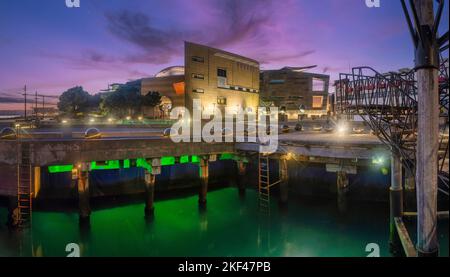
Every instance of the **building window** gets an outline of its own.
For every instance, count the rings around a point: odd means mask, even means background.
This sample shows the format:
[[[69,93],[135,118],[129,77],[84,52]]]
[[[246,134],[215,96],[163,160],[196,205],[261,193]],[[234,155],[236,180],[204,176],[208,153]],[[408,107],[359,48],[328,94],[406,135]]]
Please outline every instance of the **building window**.
[[[325,91],[325,81],[321,79],[317,78],[313,78],[312,81],[312,91],[322,92]]]
[[[284,84],[285,82],[285,80],[279,79],[272,79],[274,80],[270,80],[269,83],[270,84]]]
[[[227,103],[227,99],[228,98],[219,96],[218,98],[217,96],[217,104],[220,105],[226,105]]]
[[[192,76],[193,77],[191,78],[198,79],[204,80],[204,75],[203,74],[199,74],[193,73]]]
[[[218,77],[222,77],[226,78],[227,76],[227,70],[222,68],[218,68],[217,71],[217,75]]]
[[[192,90],[194,91],[192,92],[197,93],[204,93],[204,89],[198,88]]]
[[[313,108],[322,108],[323,106],[323,96],[313,96],[312,107]]]
[[[197,56],[193,56],[192,59],[192,61],[202,63],[204,63],[204,58],[202,57]]]

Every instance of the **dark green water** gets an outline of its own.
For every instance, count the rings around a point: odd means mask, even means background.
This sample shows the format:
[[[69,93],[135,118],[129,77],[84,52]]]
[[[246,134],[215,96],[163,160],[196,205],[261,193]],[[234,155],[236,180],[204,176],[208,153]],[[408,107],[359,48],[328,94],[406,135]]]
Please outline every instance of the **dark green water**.
[[[143,217],[144,204],[131,204],[115,208],[93,211],[91,218],[91,227],[89,232],[79,232],[78,213],[44,212],[34,212],[32,236],[22,233],[12,232],[5,226],[6,212],[5,208],[0,208],[0,256],[30,255],[29,248],[31,238],[34,254],[38,256],[66,256],[65,248],[68,243],[79,243],[82,256],[306,256],[337,257],[366,256],[365,248],[368,243],[377,243],[380,247],[382,256],[389,256],[388,245],[388,207],[386,203],[365,205],[351,203],[347,213],[339,214],[334,200],[309,200],[290,198],[288,212],[281,214],[275,201],[272,201],[271,216],[263,216],[258,212],[256,192],[248,189],[244,200],[240,199],[236,188],[225,188],[208,193],[208,210],[204,213],[199,212],[196,195],[181,198],[156,201],[155,206],[155,216],[152,223],[146,223]],[[441,247],[441,255],[448,256],[448,221],[442,221],[439,227]]]

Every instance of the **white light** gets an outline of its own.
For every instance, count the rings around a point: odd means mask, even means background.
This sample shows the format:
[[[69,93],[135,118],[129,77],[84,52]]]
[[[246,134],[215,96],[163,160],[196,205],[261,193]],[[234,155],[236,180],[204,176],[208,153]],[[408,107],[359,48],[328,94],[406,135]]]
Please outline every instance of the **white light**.
[[[143,119],[142,115],[141,117],[140,115],[138,118],[139,121],[142,121]]]
[[[20,124],[15,124],[15,127],[18,128],[20,127]]]
[[[337,127],[337,131],[339,135],[343,135],[347,133],[348,131],[348,127],[344,122],[343,124],[342,122],[338,124]]]
[[[113,122],[113,118],[108,118],[108,122]]]
[[[128,116],[127,115],[126,120],[131,120],[131,118],[132,117]]]
[[[94,120],[96,119],[92,118],[88,121],[92,123],[96,121]]]
[[[62,120],[63,125],[64,124],[67,124],[68,122],[68,121],[64,119],[65,120]]]

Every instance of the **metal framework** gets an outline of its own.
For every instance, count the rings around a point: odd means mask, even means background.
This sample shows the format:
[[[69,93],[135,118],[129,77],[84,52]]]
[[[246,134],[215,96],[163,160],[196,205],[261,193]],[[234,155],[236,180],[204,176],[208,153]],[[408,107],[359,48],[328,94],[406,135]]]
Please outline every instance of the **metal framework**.
[[[380,73],[369,67],[357,67],[352,69],[352,73],[341,73],[336,87],[337,103],[337,109],[344,115],[348,117],[360,116],[370,127],[375,135],[396,154],[401,157],[405,168],[411,175],[415,177],[415,161],[417,137],[417,120],[418,116],[417,85],[415,70],[399,72]],[[444,57],[443,52],[448,49],[443,49],[440,54],[439,86],[440,104],[440,116],[441,120],[440,129],[439,164],[439,191],[449,196],[449,171],[448,167],[449,155],[449,142],[448,138],[449,126],[448,116],[449,106],[448,67],[449,59]]]

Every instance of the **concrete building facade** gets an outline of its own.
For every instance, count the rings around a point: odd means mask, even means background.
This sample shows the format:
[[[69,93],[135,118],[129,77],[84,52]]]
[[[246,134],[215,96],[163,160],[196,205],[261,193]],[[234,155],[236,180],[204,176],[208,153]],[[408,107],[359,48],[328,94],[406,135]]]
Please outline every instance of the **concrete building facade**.
[[[304,72],[305,68],[298,68],[287,67],[277,70],[266,70],[261,72],[260,79],[260,85],[261,91],[260,95],[262,103],[267,106],[276,106],[288,116],[288,119],[298,119],[298,116],[302,114],[309,117],[314,116],[321,116],[327,114],[329,94],[329,75]]]
[[[143,78],[140,93],[144,95],[151,91],[158,91],[163,97],[163,102],[170,103],[170,108],[179,107],[187,107],[192,115],[193,99],[201,99],[203,113],[211,113],[214,108],[218,108],[224,113],[226,106],[234,110],[239,109],[256,112],[259,105],[259,62],[248,58],[210,47],[189,42],[185,42],[185,67],[178,66],[166,68],[151,78]],[[156,112],[150,110],[144,112],[147,117]]]
[[[226,106],[235,111],[239,109],[252,112],[256,112],[259,105],[259,63],[254,60],[228,52],[194,43],[185,42],[185,73],[186,95],[186,106],[192,111],[192,104],[194,99],[200,99],[202,103],[202,112],[211,112],[214,108],[218,108],[223,112]]]

